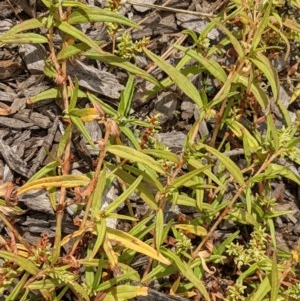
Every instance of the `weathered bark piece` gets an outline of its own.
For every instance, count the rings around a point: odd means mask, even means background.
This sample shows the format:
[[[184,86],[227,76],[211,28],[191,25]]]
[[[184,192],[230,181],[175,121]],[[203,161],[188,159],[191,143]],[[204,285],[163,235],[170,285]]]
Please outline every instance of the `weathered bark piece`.
[[[0,155],[2,156],[9,168],[20,174],[26,177],[28,173],[27,166],[27,165],[16,153],[12,151],[9,145],[5,144],[3,140],[0,137]]]
[[[206,26],[208,25],[209,21],[201,19],[201,18],[197,16],[193,16],[186,14],[180,13],[176,13],[177,24],[184,28],[192,30],[198,33],[201,33]],[[218,40],[220,37],[220,33],[217,29],[213,29],[208,33],[207,37],[213,40]]]
[[[0,61],[0,80],[3,80],[13,78],[19,74],[23,72],[23,70],[22,61],[18,57],[14,59],[4,60]]]
[[[144,13],[145,12],[151,9],[152,8],[137,5],[133,5],[133,7],[136,11]],[[153,4],[157,1],[155,0],[138,0],[139,3],[144,4]]]
[[[170,92],[162,92],[158,97],[155,106],[155,110],[160,113],[164,115],[168,119],[172,118],[176,115],[174,115],[177,108],[178,100],[176,93]]]
[[[103,95],[114,99],[118,99],[120,95],[119,91],[123,90],[124,86],[120,84],[116,78],[116,76],[108,72],[100,70],[92,66],[88,66],[76,59],[73,64],[68,64],[67,70],[68,74],[69,74],[73,77],[77,76],[80,86]]]
[[[42,45],[38,44],[23,44],[19,46],[19,52],[22,57],[22,58],[25,63],[27,68],[31,75],[32,74],[42,74],[44,69],[45,64],[45,60],[47,56],[47,53],[45,49]]]
[[[6,117],[0,117],[0,126],[15,129],[21,129],[30,128],[34,126],[34,123],[30,123],[24,122],[20,120],[14,118]]]
[[[50,200],[48,194],[45,190],[41,189],[37,190],[33,190],[20,196],[19,198],[19,202],[23,202],[28,208],[29,209],[39,212],[42,212],[47,214],[54,215],[55,214],[51,205]]]
[[[35,173],[39,167],[40,166],[42,165],[44,160],[46,156],[46,152],[45,149],[46,149],[50,152],[55,135],[58,127],[59,119],[60,118],[56,117],[53,123],[51,128],[49,129],[47,137],[44,138],[43,145],[41,149],[39,151],[28,173],[28,178],[31,178]]]
[[[171,131],[173,132],[161,133],[155,135],[155,139],[159,142],[162,143],[170,149],[171,151],[176,152],[182,152],[186,136],[184,133],[177,131]]]
[[[25,122],[32,123],[35,125],[40,127],[41,128],[46,129],[50,127],[51,125],[51,123],[50,119],[46,116],[37,112],[33,112],[32,110],[28,109],[23,109],[23,110],[15,114],[14,115],[13,117],[17,119]]]

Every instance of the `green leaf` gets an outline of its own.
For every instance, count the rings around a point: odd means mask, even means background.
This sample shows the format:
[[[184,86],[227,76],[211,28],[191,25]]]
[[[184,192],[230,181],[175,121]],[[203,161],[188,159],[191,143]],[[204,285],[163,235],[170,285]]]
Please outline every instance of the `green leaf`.
[[[251,134],[246,127],[237,121],[231,118],[230,119],[226,119],[226,123],[235,136],[242,140],[246,139],[247,140],[247,144],[249,147],[251,151],[256,152],[259,146],[259,144],[257,141]]]
[[[30,104],[41,101],[47,99],[55,99],[62,98],[62,95],[61,88],[57,87],[59,88],[51,88],[42,92],[37,94],[37,95],[32,97],[27,100],[27,103]],[[87,96],[88,95],[80,90],[78,92],[78,98],[86,98]],[[71,96],[71,92],[69,88],[68,91],[68,96]]]
[[[84,137],[93,148],[95,148],[95,146],[90,135],[86,129],[84,125],[84,124],[79,117],[76,117],[71,115],[69,116],[71,121],[77,128],[82,134]]]
[[[159,252],[160,246],[162,245],[163,241],[162,242],[163,237],[164,227],[164,214],[162,209],[160,208],[159,208],[156,213],[155,226],[155,247],[158,252]]]
[[[125,272],[123,268],[122,267],[123,274],[119,276],[111,278],[110,280],[102,282],[100,285],[93,290],[96,292],[107,290],[121,282],[132,281],[140,282],[140,278],[137,271],[133,270],[129,266]]]
[[[109,228],[108,226],[107,231],[107,233],[108,239],[113,240],[121,244],[127,248],[135,251],[145,255],[164,264],[169,265],[170,261],[160,254],[157,253],[157,251],[142,241],[133,236],[128,233],[115,229]]]
[[[5,32],[5,33],[3,36],[13,35],[24,31],[35,29],[43,27],[43,24],[39,19],[35,18],[31,18],[33,19],[26,20],[12,27],[12,28]]]
[[[135,167],[127,164],[123,164],[122,166],[124,170],[129,171],[132,175],[139,176],[143,176],[143,178],[144,182],[148,183],[152,186],[156,187],[159,190],[157,191],[163,192],[164,188],[163,186],[157,177],[157,175],[154,171],[154,173],[149,172],[149,170],[142,170],[138,168],[140,167]]]
[[[263,17],[260,21],[254,33],[253,40],[252,38],[251,50],[254,51],[256,51],[255,50],[261,41],[261,38],[263,33],[268,25],[272,6],[273,5],[273,1],[269,1],[266,8],[263,12]]]
[[[152,83],[157,86],[161,86],[161,84],[152,76],[145,71],[139,68],[135,65],[131,63],[126,60],[109,53],[102,51],[104,50],[98,51],[100,50],[90,49],[82,54],[88,58],[98,60],[100,61],[125,70],[134,75],[142,78]]]
[[[95,187],[93,191],[91,197],[92,199],[91,204],[92,202],[91,211],[91,218],[94,219],[99,216],[98,215],[102,205],[103,195],[106,183],[106,170],[104,167],[97,176],[96,174],[95,176],[96,177],[92,180],[95,181]]]
[[[258,224],[254,217],[252,215],[242,208],[236,208],[230,212],[226,219],[228,218],[229,220],[243,224],[257,226]]]
[[[140,26],[136,23],[130,20],[124,16],[118,13],[112,12],[111,11],[95,7],[89,7],[85,5],[82,7],[72,12],[70,16],[68,18],[68,23],[71,24],[93,23],[96,22],[108,22],[116,24],[120,24],[128,26],[132,28],[140,28]]]
[[[60,139],[58,146],[57,153],[57,157],[58,159],[62,159],[62,157],[65,151],[66,146],[70,141],[72,133],[72,128],[73,128],[71,124],[69,124],[66,128],[64,133],[62,137]]]
[[[177,45],[174,47],[182,51],[202,64],[214,77],[220,81],[220,82],[225,83],[228,77],[226,73],[222,67],[215,61],[212,59],[208,59],[204,57],[199,53],[194,50],[188,49],[182,46],[177,46]]]
[[[203,106],[202,100],[198,91],[194,85],[189,81],[190,80],[174,67],[168,63],[158,56],[157,56],[149,50],[145,48],[144,51],[149,58],[160,68],[165,72],[180,89],[180,90],[196,103],[199,108],[202,108]]]
[[[118,108],[118,113],[122,116],[123,116],[127,117],[129,114],[132,106],[131,105],[132,100],[134,91],[134,76],[130,75],[129,76],[125,89],[121,92],[120,102]]]
[[[205,299],[207,301],[211,301],[211,300],[207,291],[202,281],[197,277],[195,275],[193,271],[188,265],[188,264],[182,261],[176,254],[169,250],[164,248],[161,248],[161,252],[167,257],[171,259],[178,269],[182,274],[185,277],[197,288]]]
[[[138,194],[149,207],[154,210],[157,210],[158,207],[155,198],[152,193],[148,186],[150,186],[143,183],[140,183],[140,184],[137,189],[138,189]],[[124,182],[128,184],[132,184],[135,180],[136,178],[129,173],[125,171],[120,169],[116,169],[116,166],[108,163],[106,163],[106,165],[110,170],[114,171],[114,174],[121,178]]]
[[[178,178],[177,178],[172,182],[171,187],[177,188],[177,189],[183,186],[190,180],[201,173],[205,171],[204,170],[208,169],[212,166],[209,165],[205,165],[207,166],[203,166],[200,168],[198,168],[187,173],[186,173]]]
[[[19,188],[18,189],[17,194],[18,196],[30,190],[43,189],[54,187],[67,187],[65,188],[72,187],[85,186],[89,184],[90,183],[90,179],[86,176],[76,175],[62,175],[64,176],[59,176],[47,177],[36,180],[29,182],[28,182]]]
[[[0,251],[0,257],[4,259],[8,260],[18,265],[19,266],[24,270],[30,274],[36,276],[40,271],[36,266],[30,259],[22,257],[14,253],[9,252],[5,251]]]
[[[250,83],[249,85],[249,79],[243,76],[240,75],[236,77],[236,82],[237,82],[241,84],[247,88],[250,87],[250,91],[252,92],[262,109],[264,110],[266,109],[269,102],[267,95],[257,84],[253,83]]]
[[[144,148],[143,153],[156,157],[160,159],[164,159],[175,163],[178,164],[180,160],[178,156],[174,153],[170,151],[166,150],[149,149],[145,149]]]
[[[280,282],[279,272],[280,273],[278,269],[277,262],[276,252],[273,252],[272,261],[272,270],[270,276],[271,292],[271,294],[270,301],[275,301],[279,300],[277,299],[279,292],[280,284],[281,280]]]
[[[18,281],[9,295],[10,296],[6,296],[5,300],[7,301],[11,301],[20,300],[16,298],[21,294],[22,289],[23,289],[25,284],[27,280],[30,275],[30,274],[26,272],[26,274],[25,272],[20,280],[18,278]]]
[[[107,294],[106,294],[102,300],[103,301],[117,301],[115,300],[121,301],[125,301],[133,299],[136,297],[141,296],[148,296],[148,289],[147,287],[131,285],[118,285],[118,286],[111,288]]]
[[[80,30],[76,28],[68,23],[64,21],[61,21],[57,23],[57,28],[61,31],[75,38],[89,46],[93,49],[94,49],[99,53],[103,53],[102,49],[97,45],[98,44],[86,35]]]
[[[69,105],[69,110],[72,109],[74,109],[76,105],[78,97],[78,89],[79,91],[78,79],[79,78],[75,77],[75,86],[71,88],[71,97]]]
[[[134,149],[126,146],[120,145],[112,145],[107,147],[107,151],[115,155],[133,162],[137,163],[141,163],[146,165],[157,172],[162,174],[166,174],[165,170],[162,167],[159,163],[149,156],[140,151]]]
[[[279,83],[278,73],[275,70],[267,57],[260,53],[257,53],[255,58],[249,58],[264,75],[267,79],[271,87],[273,95],[276,101],[278,100],[280,84]]]
[[[48,39],[43,36],[38,34],[32,33],[23,33],[19,34],[15,34],[5,35],[0,36],[0,42],[7,44],[35,44],[48,43]]]
[[[288,166],[283,166],[276,164],[272,163],[271,165],[270,163],[270,169],[280,175],[300,185],[300,180],[299,176],[298,176],[290,170]]]
[[[236,180],[241,186],[244,182],[243,174],[242,173],[237,165],[228,157],[221,153],[217,150],[207,145],[201,143],[197,144],[202,148],[206,149],[209,152],[215,156],[225,167]]]
[[[60,164],[58,161],[52,161],[46,165],[41,169],[26,182],[32,182],[30,181],[36,180],[46,175],[50,172],[56,169]]]
[[[143,180],[143,176],[140,175],[127,189],[110,204],[105,208],[105,212],[108,214],[113,212],[120,207],[121,204],[125,202],[128,198],[135,190],[141,182]]]
[[[176,229],[180,229],[196,235],[199,236],[206,236],[207,234],[207,230],[205,228],[198,225],[188,224],[176,224],[175,227]]]
[[[105,102],[96,97],[94,94],[87,92],[87,96],[89,100],[93,103],[98,104],[100,104],[101,107],[105,112],[106,113],[112,116],[116,116],[118,115],[117,111],[110,106]]]
[[[142,150],[141,149],[139,142],[137,138],[129,127],[128,125],[119,125],[119,127],[122,133],[127,137],[134,147],[135,148],[138,150]]]
[[[266,136],[270,144],[274,149],[275,153],[276,152],[279,150],[280,144],[279,139],[279,135],[278,131],[275,126],[275,122],[274,122],[272,114],[268,114],[267,117],[267,132]]]
[[[210,169],[206,169],[202,171],[207,177],[213,181],[221,188],[225,191],[226,190],[226,186],[212,173]],[[193,158],[189,158],[191,159],[188,159],[188,164],[189,164],[194,168],[198,169],[203,167],[202,163],[200,161]]]
[[[245,54],[244,53],[243,47],[240,44],[236,37],[232,34],[230,30],[229,30],[218,20],[217,22],[215,21],[216,24],[218,28],[219,28],[226,34],[230,41],[237,53],[239,58],[244,58]]]
[[[59,60],[65,60],[69,58],[77,55],[84,51],[87,51],[89,48],[90,47],[83,43],[75,43],[77,44],[69,45],[60,50],[56,57],[58,61]],[[95,41],[96,44],[100,46],[101,44],[101,42]]]
[[[97,221],[95,226],[96,230],[96,240],[92,251],[89,255],[88,259],[90,260],[94,258],[99,251],[100,248],[104,241],[104,240],[106,233],[106,222],[104,218],[102,218],[98,221]]]
[[[265,300],[264,298],[271,289],[271,286],[268,277],[265,277],[260,283],[258,288],[250,295],[244,300],[247,301],[260,301]]]

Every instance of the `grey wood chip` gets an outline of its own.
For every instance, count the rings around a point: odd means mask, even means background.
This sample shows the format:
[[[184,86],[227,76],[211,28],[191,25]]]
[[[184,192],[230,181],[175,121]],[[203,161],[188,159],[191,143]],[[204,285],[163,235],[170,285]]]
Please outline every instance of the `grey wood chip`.
[[[119,91],[123,90],[124,86],[119,83],[115,75],[108,72],[102,71],[92,66],[88,66],[78,60],[74,60],[76,61],[72,64],[68,64],[67,71],[72,77],[78,76],[79,85],[85,88],[103,95],[113,99],[118,99],[120,95]]]
[[[14,129],[22,129],[29,128],[35,125],[33,124],[35,123],[30,123],[24,122],[14,118],[6,117],[0,117],[0,126],[3,126]]]
[[[18,201],[25,203],[25,204],[29,209],[40,212],[46,213],[51,215],[55,215],[55,214],[51,205],[48,193],[41,189],[39,190],[33,190],[20,196]]]
[[[9,166],[9,168],[18,173],[26,177],[28,173],[27,166],[25,162],[14,152],[11,149],[9,145],[5,144],[3,140],[0,137],[0,153],[3,158],[8,166]]]
[[[176,15],[177,21],[178,24],[184,28],[192,30],[198,33],[202,33],[202,32],[207,25],[208,25],[209,21],[205,20],[203,20],[199,17],[197,16],[193,16],[186,14],[181,13],[177,13]],[[207,37],[210,39],[214,40],[218,40],[220,37],[220,31],[216,30],[217,29],[213,29],[208,33]]]
[[[28,109],[23,109],[23,110],[14,115],[13,117],[20,120],[25,122],[32,123],[35,125],[45,129],[49,128],[51,126],[51,122],[49,118],[46,116],[40,113],[36,112],[32,112],[32,110]]]
[[[19,46],[19,52],[23,59],[29,72],[32,74],[42,74],[44,69],[45,63],[45,58],[47,57],[47,53],[45,49],[42,45],[36,44],[23,44]]]
[[[156,134],[154,138],[159,142],[163,143],[166,146],[171,150],[177,152],[181,152],[183,148],[186,137],[187,136],[183,133],[178,131],[171,131],[173,132],[162,133]]]

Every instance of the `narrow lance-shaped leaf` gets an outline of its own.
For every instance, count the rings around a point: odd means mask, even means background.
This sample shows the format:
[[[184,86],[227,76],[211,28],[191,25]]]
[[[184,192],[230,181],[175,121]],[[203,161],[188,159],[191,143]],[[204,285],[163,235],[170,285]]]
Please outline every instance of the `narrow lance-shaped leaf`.
[[[91,208],[91,215],[92,219],[93,219],[99,215],[99,210],[100,212],[102,204],[104,189],[105,189],[106,179],[106,168],[103,168],[93,181],[96,181],[94,185],[95,185],[95,187],[91,196],[90,197],[92,198],[91,203],[92,203]]]
[[[95,146],[90,135],[86,129],[83,122],[82,122],[80,118],[70,115],[70,119],[72,122],[82,134],[84,137],[93,148],[95,148]]]
[[[162,86],[159,81],[158,81],[151,75],[145,71],[133,64],[126,60],[104,51],[99,48],[98,50],[92,49],[88,50],[82,54],[88,58],[98,60],[105,63],[118,67],[125,70],[150,82],[157,86],[161,87]]]
[[[26,182],[32,182],[30,181],[36,180],[46,175],[50,172],[56,169],[60,164],[58,161],[52,161],[46,165],[41,169]]]
[[[271,286],[269,280],[267,276],[265,276],[265,277],[260,283],[257,289],[255,289],[253,293],[246,298],[245,301],[253,301],[251,300],[260,301],[265,300],[264,298],[271,289]]]
[[[244,182],[243,174],[242,173],[237,165],[228,157],[221,153],[217,150],[207,145],[200,143],[199,145],[200,147],[205,149],[216,157],[225,167],[231,174],[236,180],[241,186]]]
[[[137,188],[139,196],[143,199],[143,201],[152,209],[156,211],[158,207],[154,196],[148,186],[143,183],[140,183],[140,184]],[[129,173],[121,169],[119,169],[115,170],[115,167],[116,166],[108,163],[106,165],[110,170],[114,170],[114,174],[121,178],[122,180],[128,184],[134,183],[133,182],[137,179]]]
[[[265,110],[269,101],[268,100],[267,94],[263,91],[262,90],[258,85],[254,83],[250,83],[250,90],[259,104],[261,106],[263,110]],[[249,79],[241,75],[236,78],[236,82],[240,83],[247,88],[248,88],[249,83]]]
[[[146,287],[130,285],[118,285],[118,286],[111,288],[102,301],[117,301],[115,300],[121,301],[125,301],[133,299],[136,297],[141,296],[148,296],[148,288]]]
[[[259,44],[261,40],[261,37],[269,22],[269,19],[271,10],[273,3],[273,1],[269,1],[268,0],[266,9],[263,12],[263,16],[254,34],[252,43],[251,48],[252,51],[256,49]],[[260,5],[264,5],[262,3],[262,1]]]
[[[243,48],[240,44],[236,37],[221,23],[218,21],[217,23],[215,20],[216,25],[226,34],[230,41],[237,53],[240,59],[244,57],[244,52]]]
[[[43,189],[54,187],[70,187],[85,186],[89,184],[90,180],[89,178],[85,176],[75,175],[64,175],[62,176],[48,177],[32,181],[23,185],[17,190],[17,194],[18,196],[30,190]]]
[[[18,298],[18,297],[21,293],[27,280],[30,275],[28,272],[26,272],[14,287],[9,296],[6,296],[5,300],[8,301],[20,300]]]
[[[161,252],[167,257],[171,259],[181,273],[198,289],[205,299],[207,301],[211,301],[211,300],[207,291],[202,281],[194,274],[193,270],[174,253],[168,249],[162,248]]]
[[[31,18],[33,19],[26,20],[14,26],[10,29],[7,31],[6,31],[4,35],[8,36],[9,35],[16,34],[25,31],[39,28],[43,27],[43,24],[39,19],[35,18]]]
[[[185,47],[181,46],[177,46],[175,47],[184,52],[188,55],[195,59],[203,65],[214,77],[220,81],[220,82],[225,83],[228,77],[226,73],[222,67],[215,61],[211,60],[213,59],[208,59],[204,57],[199,53],[195,51],[190,49],[186,49]]]
[[[267,132],[266,136],[268,139],[270,144],[273,145],[275,152],[277,152],[278,151],[280,146],[279,137],[278,131],[275,125],[275,123],[271,114],[268,114],[267,117]]]
[[[74,88],[72,85],[71,92],[71,96],[69,105],[69,109],[74,109],[76,105],[78,97],[78,92],[79,88],[78,79],[79,78],[75,77],[75,84]]]
[[[163,174],[167,173],[165,171],[159,163],[149,156],[139,151],[126,146],[118,145],[112,145],[107,147],[107,151],[115,155],[133,162],[140,163],[144,164],[156,171],[162,174]]]
[[[61,98],[62,96],[61,88],[59,87],[55,88],[51,88],[47,90],[43,91],[32,97],[28,99],[27,100],[27,104],[30,104],[47,99],[52,99],[52,98],[56,99],[57,98]],[[78,92],[78,98],[85,98],[87,97],[86,93],[85,93],[80,90]],[[70,89],[68,91],[68,96],[71,96]]]
[[[68,23],[71,24],[81,24],[85,23],[104,22],[108,22],[120,24],[128,26],[132,28],[139,28],[140,26],[136,23],[130,20],[124,16],[118,13],[112,12],[108,10],[103,9],[96,7],[89,7],[85,5],[83,7],[79,8],[76,10],[74,10],[68,18]],[[75,1],[70,1],[73,2]]]
[[[185,94],[196,103],[199,108],[203,108],[203,103],[199,93],[195,86],[191,83],[187,77],[185,76],[173,66],[166,62],[161,58],[145,48],[144,51],[149,58],[170,77],[173,81],[181,90],[184,94]]]
[[[144,148],[143,153],[151,155],[160,159],[164,159],[175,163],[179,163],[180,159],[179,159],[178,155],[172,152],[167,150],[151,149],[145,149]]]
[[[105,208],[105,212],[108,214],[115,211],[115,210],[119,208],[121,204],[125,202],[128,197],[132,194],[141,182],[143,178],[144,177],[140,175],[125,191],[110,204]]]
[[[125,89],[121,92],[121,99],[118,108],[118,112],[121,116],[125,116],[125,117],[129,115],[131,107],[131,103],[133,95],[134,89],[134,77],[133,75],[129,75]]]
[[[189,232],[198,236],[206,236],[207,234],[207,230],[204,228],[198,225],[188,224],[178,224],[174,226],[176,227],[174,228],[178,229],[182,229],[181,230]]]
[[[107,238],[116,241],[124,246],[129,249],[140,253],[150,257],[164,264],[169,265],[170,261],[160,254],[157,254],[157,251],[142,241],[131,235],[122,231],[116,229],[108,228],[107,229]]]
[[[194,177],[198,175],[211,167],[210,165],[205,165],[207,166],[202,166],[202,167],[189,172],[180,177],[176,179],[172,182],[171,187],[179,188],[180,187],[185,185],[185,183]]]
[[[250,59],[256,66],[266,77],[271,87],[274,98],[277,100],[279,95],[279,80],[277,72],[274,69],[267,57],[266,57],[262,54],[258,53],[255,58],[250,58]]]
[[[163,239],[164,225],[164,214],[161,208],[159,208],[156,214],[155,229],[155,246],[157,251],[159,252],[160,247],[163,242],[162,239]]]
[[[19,33],[21,34],[16,34],[0,36],[0,41],[1,43],[10,44],[35,44],[48,43],[48,39],[43,36],[38,34],[32,33]]]
[[[32,275],[37,275],[39,272],[39,270],[32,261],[22,257],[10,252],[4,251],[0,251],[0,257],[7,260],[11,261],[15,263],[23,269]]]

